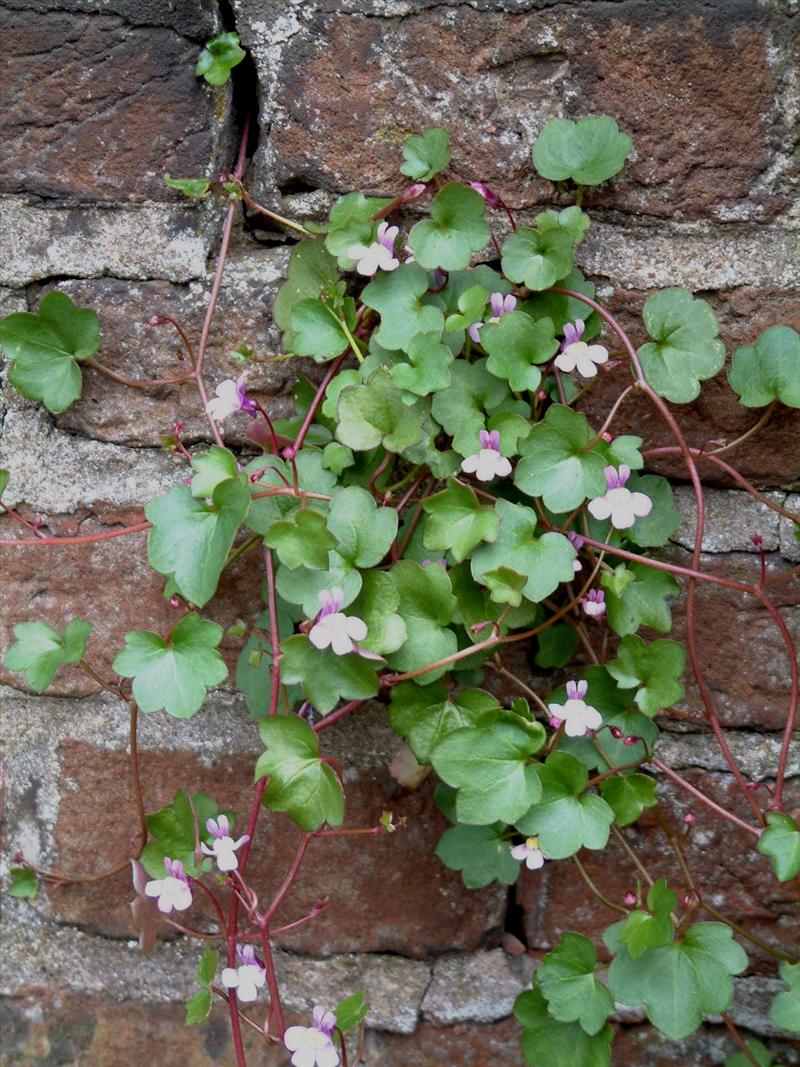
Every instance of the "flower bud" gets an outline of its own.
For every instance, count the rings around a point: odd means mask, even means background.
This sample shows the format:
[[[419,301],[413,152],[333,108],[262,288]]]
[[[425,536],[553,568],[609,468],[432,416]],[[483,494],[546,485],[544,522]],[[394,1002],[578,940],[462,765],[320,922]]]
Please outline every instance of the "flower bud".
[[[408,187],[398,198],[398,206],[409,202],[419,197],[426,190],[426,184],[421,182],[417,182]]]
[[[498,207],[500,203],[500,197],[489,186],[482,182],[476,181],[471,181],[467,184],[481,196],[489,207],[494,208]]]
[[[623,900],[624,904],[628,907],[632,907],[636,905],[637,901],[637,897],[631,890],[625,893]]]
[[[630,747],[638,743],[642,740],[640,736],[634,735],[630,735],[623,738],[623,744]]]
[[[687,811],[684,816],[683,820],[685,824],[689,825],[693,824],[695,820],[695,816],[691,811]]]
[[[169,598],[169,603],[171,608],[176,609],[180,608],[182,602],[180,597],[178,594],[174,594]]]
[[[147,321],[147,325],[152,326],[157,326],[162,324],[167,321],[165,317],[161,315],[152,315]]]
[[[619,740],[623,739],[623,731],[617,727],[613,725],[608,727],[609,731],[614,739]]]

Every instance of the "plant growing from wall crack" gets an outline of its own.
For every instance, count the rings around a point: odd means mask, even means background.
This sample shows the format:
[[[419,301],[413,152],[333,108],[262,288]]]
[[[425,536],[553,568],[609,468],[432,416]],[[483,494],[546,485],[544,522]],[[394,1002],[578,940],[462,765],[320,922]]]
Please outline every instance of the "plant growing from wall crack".
[[[276,918],[320,836],[393,834],[391,811],[367,828],[348,826],[345,777],[325,754],[325,730],[378,700],[421,777],[438,776],[437,801],[450,824],[432,858],[459,872],[470,888],[534,877],[548,863],[571,862],[614,920],[597,946],[579,932],[564,933],[515,1005],[525,1061],[561,1067],[603,1067],[611,1062],[616,1003],[642,1007],[654,1027],[675,1040],[693,1033],[705,1015],[721,1013],[737,1049],[729,1064],[770,1062],[757,1042],[745,1043],[727,1015],[750,941],[776,957],[784,984],[771,1015],[786,1031],[800,1031],[799,963],[718,912],[687,866],[684,843],[692,825],[675,826],[660,806],[656,783],[668,779],[700,807],[739,830],[743,858],[759,850],[783,883],[800,873],[800,826],[783,798],[798,701],[797,650],[766,588],[702,570],[703,490],[699,472],[737,444],[702,452],[688,447],[671,406],[690,402],[722,368],[725,355],[712,309],[683,288],[649,297],[642,316],[650,339],[637,350],[574,263],[589,224],[582,191],[619,173],[632,145],[610,117],[548,122],[533,147],[533,162],[543,178],[577,184],[577,205],[541,212],[525,227],[485,183],[450,180],[449,134],[436,127],[406,141],[400,170],[412,183],[393,199],[351,193],[338,199],[325,222],[287,220],[256,203],[243,184],[247,130],[234,172],[219,179],[167,179],[188,197],[221,194],[228,204],[222,246],[200,344],[195,348],[179,323],[160,313],[150,323],[176,330],[191,371],[137,387],[195,381],[213,444],[190,451],[175,437],[172,450],[187,470],[184,482],[145,505],[143,521],[104,535],[46,536],[36,523],[6,507],[29,533],[14,542],[50,550],[147,529],[149,565],[162,576],[177,620],[168,632],[128,632],[107,678],[92,666],[91,622],[75,618],[60,632],[42,619],[20,620],[4,664],[41,693],[65,665],[77,665],[128,707],[140,848],[107,874],[133,864],[134,910],[143,949],[150,950],[161,926],[220,946],[203,951],[186,1022],[205,1020],[216,998],[227,1002],[238,1064],[245,1067],[244,1025],[285,1049],[295,1067],[360,1063],[358,1034],[369,1009],[359,991],[343,990],[339,1005],[319,1005],[305,1025],[287,1026],[271,946],[277,932],[314,919],[323,905],[278,926]],[[186,782],[169,806],[150,812],[139,779],[136,737],[139,712],[190,718],[228,674],[213,613],[219,579],[241,554],[253,552],[263,559],[264,612],[244,627],[235,681],[257,723],[262,744],[250,811],[230,813]],[[204,360],[233,221],[243,202],[299,236],[274,311],[287,355],[309,356],[325,370],[297,389],[294,416],[275,420],[248,391],[247,372],[205,388]],[[700,583],[714,583],[758,602],[777,628],[786,648],[787,724],[770,794],[763,804],[737,764],[703,673],[702,640],[693,612]],[[57,415],[80,397],[83,373],[103,373],[98,316],[55,290],[32,312],[8,315],[0,324],[13,386]],[[687,653],[702,705],[694,719],[710,728],[740,792],[734,804],[707,795],[658,757],[656,719],[682,700]],[[734,353],[728,381],[746,407],[765,408],[759,428],[779,403],[800,407],[800,338],[778,325]],[[661,551],[680,523],[669,483],[646,470],[650,459],[669,451],[680,456],[695,493],[697,516],[691,566],[672,564]],[[293,857],[271,856],[287,875],[269,903],[247,874],[252,850],[271,846],[260,828],[266,814],[293,820],[304,832]],[[612,428],[627,399],[643,396],[674,436],[675,446],[655,449]],[[668,877],[652,877],[624,834],[646,811],[655,815],[674,861]],[[581,853],[603,851],[613,837],[630,861],[624,897],[608,899],[585,871]],[[196,72],[220,85],[244,54],[230,32],[204,48]],[[81,882],[83,876],[43,870],[22,859],[12,872],[11,895],[32,898],[39,882]],[[575,404],[608,374],[621,384],[603,425],[593,426]],[[554,680],[539,692],[513,671],[506,654],[521,641]],[[224,426],[237,419],[260,425],[261,454],[237,453],[225,445]],[[660,634],[669,633],[680,578],[686,587],[686,647]],[[217,922],[212,935],[193,926],[192,907],[209,899]],[[517,688],[517,698],[501,702],[491,690],[497,677]],[[403,229],[410,203],[427,204],[428,216]],[[800,522],[736,476],[761,501]],[[501,244],[497,218],[511,225]]]

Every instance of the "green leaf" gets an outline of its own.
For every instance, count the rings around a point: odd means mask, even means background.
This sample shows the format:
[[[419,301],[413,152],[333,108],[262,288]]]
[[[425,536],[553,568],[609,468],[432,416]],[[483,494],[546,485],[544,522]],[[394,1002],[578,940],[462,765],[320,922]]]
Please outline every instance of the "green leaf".
[[[675,506],[672,487],[666,479],[655,475],[639,475],[633,474],[626,487],[632,492],[640,492],[648,496],[652,502],[652,509],[647,516],[637,518],[632,528],[625,531],[630,540],[642,547],[658,547],[665,546],[681,524],[682,518]],[[615,457],[614,462],[618,466],[628,460]],[[636,437],[631,440],[642,442]]]
[[[14,672],[24,672],[28,686],[37,693],[43,692],[50,684],[61,667],[78,663],[84,656],[87,638],[93,626],[83,619],[74,619],[67,624],[62,634],[48,624],[41,622],[23,622],[14,627],[15,642],[9,648],[4,661],[5,668]]]
[[[332,826],[340,826],[344,818],[344,796],[340,782],[334,770],[320,759],[318,736],[304,720],[294,715],[284,716],[278,715],[262,720],[259,731],[266,750],[258,759],[255,770],[255,781],[269,775],[269,782],[263,796],[264,805],[274,811],[288,814],[302,829],[308,832],[316,830],[326,823]]]
[[[606,932],[605,939],[610,948],[619,952],[609,968],[609,987],[616,1000],[632,1006],[643,1003],[650,1021],[670,1039],[679,1040],[691,1034],[701,1023],[704,1015],[725,1012],[733,1001],[733,986],[731,975],[740,973],[748,964],[746,953],[732,938],[732,929],[720,923],[702,923],[691,926],[682,939],[664,947],[646,950],[638,959],[633,959],[624,944],[614,945],[615,926]]]
[[[339,267],[350,269],[354,260],[348,255],[349,249],[356,244],[369,245],[373,240],[379,223],[372,218],[392,201],[383,198],[365,197],[361,192],[353,192],[339,198],[331,208],[325,242],[326,249],[338,258]]]
[[[212,996],[209,989],[202,989],[195,993],[186,1003],[185,1026],[194,1025],[205,1021],[208,1017],[211,1011],[212,1005]]]
[[[752,1039],[746,1042],[746,1046],[759,1065],[759,1067],[770,1067],[773,1063],[773,1057],[769,1050],[758,1040]],[[739,1052],[725,1059],[725,1067],[752,1067],[752,1060],[747,1057],[743,1052]]]
[[[586,767],[571,755],[556,751],[549,756],[544,766],[539,769],[542,788],[541,800],[514,821],[521,833],[538,837],[542,851],[551,859],[560,859],[573,855],[583,847],[596,850],[605,847],[615,814],[606,802],[594,794],[585,792],[588,779]]]
[[[537,320],[541,318],[550,318],[553,323],[556,335],[563,334],[564,326],[579,319],[585,322],[585,329],[582,339],[587,342],[593,339],[600,333],[602,322],[599,316],[584,303],[574,297],[550,291],[544,291],[531,294],[518,307]],[[563,287],[583,294],[591,298],[595,298],[596,288],[593,283],[589,282],[577,267],[560,281]]]
[[[259,485],[248,483],[253,496],[250,508],[246,516],[246,526],[255,533],[264,535],[275,520],[298,507],[298,500],[291,496],[279,496],[256,498],[256,494],[265,491],[265,486],[284,487],[293,483],[294,469],[280,457],[263,455],[251,461],[244,469],[248,479],[257,472]],[[323,467],[323,455],[320,450],[306,444],[295,457],[294,468],[297,472],[297,482],[300,490],[310,493],[330,495],[336,484],[336,477]],[[324,509],[324,504],[313,502],[308,505],[316,510]]]
[[[669,288],[648,298],[643,309],[644,324],[652,340],[641,347],[638,352],[644,373],[649,383],[659,395],[675,403],[689,403],[699,395],[701,381],[711,378],[722,368],[725,356],[724,346],[717,338],[719,327],[714,313],[705,301],[694,298],[687,289]]]
[[[367,285],[360,296],[366,306],[378,311],[381,317],[380,326],[373,336],[377,343],[389,350],[406,350],[417,334],[442,333],[445,318],[439,308],[420,302],[428,290],[429,277],[418,263],[404,263],[392,272],[382,272]]]
[[[13,313],[0,320],[0,341],[11,361],[9,381],[26,399],[41,401],[52,414],[60,414],[81,396],[82,378],[78,363],[94,355],[100,346],[99,323],[97,315],[92,309],[79,309],[65,293],[54,291],[43,298],[37,313],[21,312]]]
[[[638,636],[629,634],[624,637],[618,649],[618,658],[606,665],[608,671],[623,688],[639,687],[635,699],[642,712],[651,717],[661,710],[673,705],[684,697],[684,688],[681,680],[685,667],[685,655],[683,647],[674,641],[663,639],[648,644]]]
[[[333,295],[340,277],[335,260],[320,240],[303,240],[294,246],[289,263],[286,282],[279,289],[274,303],[273,314],[275,322],[284,334],[284,344],[288,349],[292,348],[291,318],[295,306],[302,301],[311,298],[318,299],[321,294]]]
[[[192,457],[191,466],[196,473],[192,479],[191,486],[192,495],[197,498],[204,498],[211,497],[218,484],[229,479],[236,478],[238,473],[238,467],[236,457],[227,449],[213,444],[208,452],[198,454]]]
[[[7,486],[9,478],[9,471],[3,467],[0,471],[0,496],[1,498]]]
[[[401,600],[392,575],[383,571],[367,571],[363,576],[361,591],[352,605],[352,614],[363,620],[367,627],[367,637],[359,644],[366,650],[383,656],[396,651],[403,645],[407,637],[407,628],[404,620],[397,612]]]
[[[415,224],[409,233],[408,244],[417,262],[424,268],[451,271],[461,270],[468,266],[474,253],[480,251],[489,239],[490,229],[484,218],[486,204],[481,195],[468,186],[452,183],[447,185],[437,193],[430,206],[430,218]]]
[[[295,354],[302,356],[311,356],[318,363],[323,363],[339,355],[348,348],[349,342],[338,315],[318,298],[307,298],[300,301],[293,306],[290,323],[293,340],[292,345]],[[351,320],[347,325],[350,329],[354,324],[354,316],[349,316]]]
[[[532,754],[540,749],[544,741],[544,731],[540,724],[527,722],[507,711],[486,712],[475,725],[454,730],[432,751],[431,758],[437,774],[448,784],[457,788],[456,812],[459,823],[486,825],[499,821],[512,823],[538,800],[541,790],[538,772],[541,768],[528,762]]]
[[[514,1006],[514,1015],[523,1028],[522,1049],[525,1062],[532,1067],[540,1067],[545,1064],[549,1067],[610,1067],[613,1032],[610,1024],[605,1024],[597,1034],[590,1035],[576,1022],[565,1023],[557,1021],[549,1014],[547,1004],[540,988],[534,983],[534,987],[517,996]]]
[[[184,791],[179,791],[171,804],[147,816],[146,823],[151,838],[139,858],[146,871],[154,878],[164,878],[164,858],[168,857],[183,863],[186,873],[196,878],[203,868],[203,863],[195,865],[195,825],[200,842],[209,842],[211,838],[206,829],[206,823],[209,818],[216,818],[219,813],[218,805],[212,798],[201,792],[192,794],[191,799]],[[232,823],[234,814],[226,812]],[[210,867],[210,861],[203,862]]]
[[[539,986],[548,1003],[548,1013],[560,1022],[578,1022],[583,1030],[590,1035],[596,1034],[605,1026],[607,1018],[614,1012],[614,1003],[606,987],[594,976],[599,962],[592,941],[576,933],[568,932],[562,935],[559,945],[544,957],[537,975]]]
[[[423,505],[426,516],[423,534],[424,547],[433,551],[451,551],[455,560],[459,562],[465,559],[476,545],[482,542],[492,542],[496,540],[500,520],[493,508],[481,505],[474,491],[468,486],[451,479],[445,490],[429,498]]]
[[[276,576],[276,587],[279,594],[287,603],[301,606],[306,618],[314,618],[320,609],[319,595],[320,591],[339,586],[344,591],[343,607],[347,607],[358,595],[362,586],[362,575],[356,570],[334,550],[330,553],[328,569],[315,571],[300,566],[293,571],[281,566]]]
[[[541,215],[537,219],[538,229],[520,227],[505,240],[502,247],[502,271],[510,281],[523,284],[532,291],[547,289],[572,271],[574,264],[574,250],[575,240],[571,232],[562,226],[549,226],[549,219],[545,220],[544,226],[540,225]]]
[[[537,666],[561,668],[571,661],[577,647],[578,639],[576,629],[564,623],[557,623],[537,635],[539,650],[534,658]],[[595,707],[590,699],[587,703]]]
[[[527,577],[505,566],[501,566],[492,571],[488,571],[483,574],[483,579],[488,589],[491,600],[499,604],[508,604],[514,607],[519,607],[522,601],[524,589],[527,583]]]
[[[190,718],[199,710],[205,699],[207,689],[220,684],[227,678],[228,670],[217,648],[223,636],[222,627],[191,612],[174,627],[167,641],[155,633],[147,631],[128,632],[125,636],[125,646],[114,659],[112,669],[122,677],[133,678],[133,695],[142,711],[148,713],[163,709],[176,718]]]
[[[339,422],[336,433],[340,442],[357,452],[369,450],[381,445],[389,451],[400,452],[421,440],[424,411],[420,403],[408,408],[402,401],[400,391],[385,368],[377,368],[364,384],[347,386],[340,395],[338,408]]]
[[[437,566],[423,567],[413,560],[402,560],[392,567],[391,573],[400,597],[400,612],[407,625],[408,637],[402,647],[389,658],[390,668],[401,673],[414,670],[454,654],[458,647],[456,634],[447,627],[451,620],[457,599],[452,594],[450,578],[444,568]],[[447,667],[439,667],[420,676],[419,685],[428,685],[447,672]]]
[[[671,914],[675,908],[677,900],[676,894],[668,889],[666,878],[660,877],[650,888],[647,895],[647,911],[638,909],[631,912],[625,920],[615,928],[620,942],[626,946],[631,959],[638,959],[646,950],[660,948],[672,942],[674,927]]]
[[[328,552],[337,545],[337,538],[327,528],[325,518],[317,512],[309,509],[295,510],[285,519],[274,522],[267,530],[264,540],[266,545],[275,549],[282,564],[290,569],[304,566],[314,570],[325,570],[328,565]]]
[[[449,387],[438,392],[433,396],[432,409],[433,417],[453,439],[452,447],[464,457],[479,450],[479,432],[486,427],[486,413],[495,409],[509,397],[508,386],[487,371],[485,359],[472,362],[456,360],[450,367],[451,383]]]
[[[202,954],[197,971],[197,981],[200,988],[188,1002],[186,1006],[186,1025],[193,1025],[204,1021],[211,1012],[212,1000],[210,986],[215,977],[219,959],[219,951],[212,949],[205,949]]]
[[[473,285],[458,296],[457,304],[459,311],[447,316],[445,327],[446,334],[459,330],[464,330],[483,319],[483,315],[489,293],[482,285]]]
[[[396,363],[390,369],[391,376],[400,388],[422,397],[449,387],[450,382],[450,365],[453,359],[452,351],[442,343],[438,333],[418,334],[409,344],[408,351],[409,363]]]
[[[367,568],[377,566],[389,550],[397,534],[398,516],[394,508],[378,507],[372,494],[359,487],[352,486],[334,491],[327,522],[328,529],[336,538],[338,554],[356,567]]]
[[[517,486],[529,496],[541,498],[546,508],[557,514],[570,511],[582,504],[585,499],[601,495],[606,489],[604,470],[606,465],[604,458],[596,449],[588,449],[595,436],[584,414],[557,403],[549,408],[544,420],[536,424],[520,448],[522,457],[516,468],[514,479]]]
[[[539,537],[535,536],[537,517],[532,509],[499,499],[494,507],[500,521],[497,537],[493,544],[482,544],[474,551],[471,562],[472,575],[478,583],[483,583],[486,574],[500,567],[507,567],[527,578],[522,593],[535,604],[547,597],[563,582],[569,581],[574,577],[573,562],[576,552],[565,536],[559,533],[549,532]]]
[[[678,596],[680,589],[679,585],[671,575],[643,564],[634,563],[628,566],[615,568],[614,576],[602,575],[601,582],[606,590],[607,620],[612,629],[620,636],[635,633],[642,624],[660,632],[668,632],[671,628],[671,611],[665,600]],[[625,587],[621,593],[614,592],[614,588],[621,589],[624,583]],[[632,574],[633,580],[627,581]]]
[[[333,710],[342,698],[349,700],[364,699],[377,695],[379,687],[374,663],[354,653],[338,656],[329,649],[319,650],[314,647],[305,635],[295,635],[282,642],[282,680],[288,684],[298,683],[302,684],[306,699],[318,711],[325,714]]]
[[[768,827],[762,832],[758,842],[758,850],[770,859],[775,876],[782,882],[787,882],[800,873],[800,827],[790,816],[780,812],[770,812],[766,815]]]
[[[175,189],[190,198],[201,199],[207,196],[211,187],[211,182],[209,178],[181,179],[173,179],[167,171],[164,175],[163,180],[168,187]]]
[[[365,1020],[371,1006],[365,999],[364,991],[360,990],[354,994],[342,1000],[335,1009],[336,1023],[338,1029],[344,1034],[360,1026]]]
[[[180,593],[190,602],[202,608],[214,594],[223,568],[237,532],[250,507],[250,493],[244,476],[219,483],[212,493],[212,504],[194,498],[188,485],[178,486],[147,504],[144,513],[153,526],[148,535],[148,561],[154,570],[174,579]]]
[[[762,407],[778,399],[788,406],[800,408],[800,336],[797,331],[787,326],[774,326],[763,331],[753,346],[740,347],[733,352],[731,369],[728,376],[731,387],[739,394],[742,404],[747,407]]]
[[[412,136],[406,140],[402,147],[404,162],[400,167],[400,172],[415,181],[428,182],[438,173],[449,165],[451,158],[449,136],[445,129],[438,127],[427,128],[422,134]]]
[[[520,871],[520,864],[511,856],[510,842],[503,837],[507,828],[503,822],[486,826],[456,825],[445,831],[436,848],[436,855],[448,869],[461,871],[464,884],[468,889],[482,888],[495,881],[509,886],[516,882]]]
[[[219,34],[208,41],[199,56],[195,68],[195,75],[204,77],[207,83],[213,86],[219,86],[225,84],[229,79],[232,68],[240,63],[245,57],[245,53],[240,46],[238,33],[234,31],[227,31]]]
[[[654,806],[657,802],[655,780],[646,775],[633,772],[612,777],[601,783],[601,795],[614,812],[615,821],[622,827],[634,823],[645,809]]]
[[[800,963],[781,962],[779,966],[780,976],[789,988],[777,994],[770,1008],[769,1016],[775,1024],[792,1033],[800,1033]]]
[[[587,116],[575,122],[558,118],[549,121],[535,141],[532,152],[534,166],[541,176],[552,181],[572,180],[581,185],[597,185],[616,175],[623,167],[632,147],[631,139],[620,131],[615,121],[610,116]]]
[[[341,477],[344,471],[354,465],[356,461],[352,450],[336,441],[332,441],[327,444],[323,450],[322,461],[324,468],[331,471],[337,478]]]
[[[393,688],[391,707],[391,727],[406,738],[418,762],[424,765],[430,764],[432,750],[448,736],[458,729],[475,725],[487,711],[500,710],[496,697],[481,690],[464,690],[456,697],[448,697],[439,686],[420,687],[409,681]]]
[[[481,330],[481,343],[489,356],[486,366],[489,372],[507,381],[514,392],[537,389],[541,380],[541,372],[535,364],[546,362],[557,352],[558,344],[554,336],[552,322],[548,319],[534,320],[523,311],[513,311],[503,315],[497,323],[489,322]]]
[[[21,899],[34,900],[38,892],[39,883],[35,872],[29,868],[23,867],[15,867],[10,869],[9,875],[11,880],[7,891],[11,897]]]

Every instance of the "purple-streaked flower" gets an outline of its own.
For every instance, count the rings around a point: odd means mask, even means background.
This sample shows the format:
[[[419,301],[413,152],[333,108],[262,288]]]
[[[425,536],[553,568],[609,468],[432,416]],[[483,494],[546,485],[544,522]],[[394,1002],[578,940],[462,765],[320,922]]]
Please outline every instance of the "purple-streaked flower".
[[[632,492],[625,487],[631,472],[629,467],[623,464],[617,469],[611,465],[605,468],[605,476],[608,489],[605,494],[590,501],[588,507],[590,514],[599,521],[610,519],[613,527],[617,529],[627,529],[633,526],[636,518],[648,515],[652,508],[652,500],[645,494],[638,492]]]
[[[224,968],[221,975],[222,984],[227,989],[235,989],[239,1001],[246,1002],[252,1002],[257,999],[259,989],[265,987],[266,977],[265,967],[256,957],[252,946],[238,944],[236,950],[241,964],[236,968],[228,967]]]
[[[201,849],[205,855],[214,856],[218,868],[222,873],[238,869],[238,859],[235,852],[249,840],[249,835],[245,834],[236,841],[229,835],[229,823],[227,818],[224,814],[220,814],[217,819],[209,818],[206,823],[207,830],[214,839],[212,846],[208,846],[205,842],[201,842]]]
[[[537,836],[532,836],[527,838],[524,842],[511,848],[511,854],[514,859],[525,863],[525,866],[530,870],[534,870],[542,868],[546,859],[545,856],[539,847],[539,840]]]
[[[603,590],[591,589],[582,601],[583,610],[589,616],[595,618],[600,618],[605,614],[606,608],[605,599]]]
[[[440,565],[443,569],[447,570],[447,560],[443,557],[435,559],[425,559],[421,561],[421,566],[424,568],[434,565]]]
[[[584,736],[589,731],[597,730],[602,724],[602,718],[599,712],[593,707],[585,703],[584,698],[588,689],[588,684],[584,679],[578,682],[570,681],[566,682],[567,698],[565,705],[549,704],[548,708],[554,720],[558,720],[558,725],[563,724],[566,735],[570,737]]]
[[[357,272],[365,276],[372,276],[379,270],[392,271],[399,266],[399,260],[394,256],[395,244],[399,231],[398,226],[391,226],[384,220],[379,226],[377,233],[377,240],[368,246],[358,243],[349,247],[347,251],[348,257],[358,261],[356,267]]]
[[[512,469],[510,461],[501,454],[500,447],[500,434],[498,430],[489,431],[481,430],[479,436],[481,448],[479,452],[468,456],[461,462],[461,470],[467,473],[474,473],[479,481],[488,482],[497,477],[506,477],[510,474]]]
[[[311,642],[316,648],[322,650],[330,647],[335,655],[344,655],[358,650],[356,642],[363,640],[367,634],[367,626],[359,617],[346,615],[340,611],[345,594],[341,588],[335,587],[329,590],[321,590],[318,595],[321,608],[308,635]]]
[[[607,349],[600,345],[588,345],[581,340],[585,327],[583,320],[576,320],[575,324],[567,323],[564,328],[564,340],[561,346],[561,350],[554,362],[555,367],[567,373],[577,370],[578,374],[587,379],[597,375],[597,365],[606,363],[609,357]]]
[[[283,1039],[285,1047],[292,1053],[291,1064],[295,1067],[338,1067],[339,1057],[331,1036],[336,1025],[336,1019],[333,1013],[318,1005],[314,1007],[312,1014],[313,1027],[291,1026],[285,1032]]]
[[[490,208],[495,208],[499,206],[501,202],[497,193],[492,190],[489,186],[482,182],[478,181],[469,181],[469,186],[479,194]]]
[[[164,864],[167,875],[164,879],[150,880],[144,887],[145,894],[149,897],[158,898],[158,910],[164,914],[168,914],[173,911],[184,911],[192,905],[192,892],[181,862],[165,857]]]
[[[480,343],[480,331],[485,324],[490,323],[498,323],[503,315],[513,311],[516,307],[517,301],[513,294],[504,294],[500,292],[494,292],[490,297],[491,317],[484,322],[474,323],[468,327],[468,334],[475,343]]]
[[[228,379],[220,383],[216,388],[215,395],[206,405],[207,412],[215,421],[221,421],[239,411],[243,411],[254,417],[257,410],[255,402],[247,395],[244,376],[240,376],[238,380]]]

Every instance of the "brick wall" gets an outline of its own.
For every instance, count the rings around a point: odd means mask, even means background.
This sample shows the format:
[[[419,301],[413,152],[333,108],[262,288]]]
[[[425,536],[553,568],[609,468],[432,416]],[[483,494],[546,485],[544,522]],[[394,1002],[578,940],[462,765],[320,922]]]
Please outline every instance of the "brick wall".
[[[33,307],[55,285],[101,315],[104,364],[132,377],[162,376],[175,366],[172,339],[144,325],[150,314],[167,311],[198,335],[220,230],[219,208],[188,205],[164,186],[160,175],[213,175],[230,164],[239,121],[257,88],[260,128],[246,183],[259,199],[289,216],[322,213],[335,195],[353,188],[386,196],[400,189],[396,168],[402,138],[434,122],[450,127],[456,175],[488,181],[525,219],[547,203],[551,190],[529,167],[529,145],[548,117],[607,111],[634,140],[635,156],[610,188],[588,192],[586,205],[596,221],[578,256],[605,300],[640,339],[636,318],[648,293],[670,284],[686,285],[711,300],[729,348],[779,321],[800,327],[796,180],[798,3],[794,0],[452,0],[237,0],[219,10],[211,0],[5,0],[3,65],[0,313]],[[428,789],[402,792],[386,770],[397,743],[379,704],[325,736],[347,767],[351,817],[362,824],[388,805],[408,819],[404,832],[355,850],[343,840],[317,842],[318,861],[300,881],[290,907],[298,913],[327,893],[334,902],[316,922],[282,936],[278,963],[290,1012],[364,985],[373,1004],[367,1048],[375,1067],[514,1065],[520,1062],[511,1004],[529,976],[530,959],[503,950],[522,939],[534,955],[550,948],[565,928],[596,930],[609,922],[565,863],[522,877],[517,888],[466,892],[456,874],[422,859],[443,829]],[[197,948],[174,939],[142,958],[131,940],[126,876],[96,885],[52,890],[30,905],[6,901],[2,944],[3,1044],[13,1067],[232,1064],[223,1011],[197,1030],[183,1030],[181,1000],[191,989]],[[7,502],[43,516],[52,533],[98,531],[139,516],[138,506],[183,476],[158,444],[179,416],[192,443],[206,431],[191,385],[137,394],[89,370],[81,400],[56,419],[5,390],[3,462],[11,471]],[[66,670],[43,698],[21,691],[19,676],[5,676],[7,843],[43,865],[98,870],[129,854],[133,835],[106,803],[126,797],[126,710],[92,688],[84,675]],[[60,624],[77,614],[94,621],[96,659],[109,663],[127,630],[169,626],[160,580],[144,563],[144,536],[49,552],[15,550],[4,557],[4,650],[14,621],[34,617]],[[786,667],[782,646],[768,620],[717,586],[697,594],[708,676],[746,774],[761,779],[774,764],[784,708]],[[169,800],[178,784],[203,789],[241,812],[260,741],[238,696],[223,689],[190,724],[152,715],[142,725],[142,777],[150,810]],[[208,380],[229,375],[225,353],[244,340],[262,353],[278,349],[269,309],[289,255],[282,236],[245,217],[238,222],[209,351]],[[798,888],[768,880],[734,833],[697,811],[689,857],[718,902],[755,933],[787,948],[798,943]],[[784,575],[799,558],[787,522],[714,477],[703,566],[749,580],[759,572],[750,534],[763,535],[769,577]],[[736,456],[742,473],[798,510],[798,415],[783,408]],[[712,1025],[678,1045],[625,1017],[613,1061],[631,1067],[721,1064],[731,1049],[723,1029]],[[663,721],[662,755],[713,796],[730,793],[731,777],[706,735],[673,719]],[[719,379],[680,414],[692,444],[734,438],[752,423]],[[765,1011],[778,984],[756,949],[731,1013],[738,1025],[770,1041],[790,1065],[799,1055],[778,1039]],[[192,76],[198,47],[222,25],[237,29],[253,60],[237,69],[233,87],[211,90]],[[259,612],[257,569],[244,557],[226,578],[213,614],[224,625]],[[275,412],[283,412],[296,367],[278,362],[250,379]],[[666,444],[666,431],[651,413],[632,404],[621,427]],[[609,895],[622,896],[617,864],[587,860],[587,869]],[[797,586],[785,581],[772,587],[787,624],[798,629]],[[681,563],[689,557],[692,498],[679,490],[686,521],[668,552]],[[654,869],[666,861],[646,819],[633,833]],[[255,881],[266,893],[283,874],[260,849]],[[296,830],[275,817],[271,840],[284,856]],[[590,417],[598,415],[615,387],[611,381],[592,394]],[[788,796],[800,805],[800,764],[795,753]],[[661,796],[680,815],[687,803],[664,786]],[[257,1063],[284,1064],[285,1054],[261,1052]],[[699,704],[690,684],[684,708]],[[680,482],[678,464],[662,468]]]

